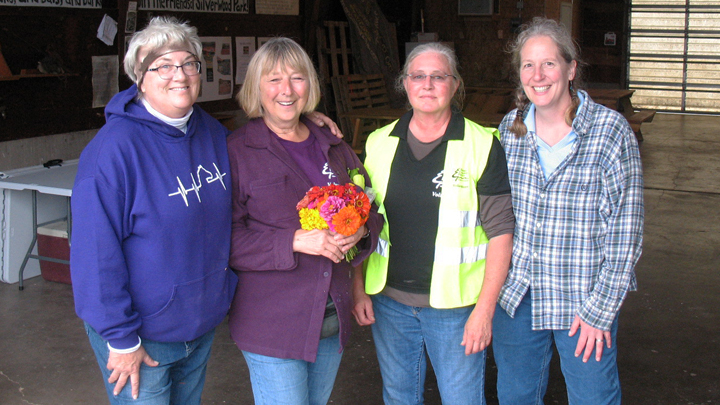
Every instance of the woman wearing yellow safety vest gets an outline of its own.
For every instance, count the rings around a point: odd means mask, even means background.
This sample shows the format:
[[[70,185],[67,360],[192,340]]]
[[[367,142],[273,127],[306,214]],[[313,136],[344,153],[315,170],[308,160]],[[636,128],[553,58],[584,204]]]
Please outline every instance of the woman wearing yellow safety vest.
[[[465,119],[459,111],[464,89],[453,50],[439,43],[427,43],[415,48],[408,58],[397,84],[398,89],[406,93],[412,109],[397,121],[372,133],[367,141],[365,165],[377,194],[377,204],[386,221],[376,250],[364,263],[364,272],[356,272],[354,287],[355,308],[353,312],[359,324],[372,326],[383,382],[383,396],[386,404],[422,404],[427,354],[435,372],[442,401],[448,404],[484,404],[485,349],[491,342],[495,303],[509,268],[514,222],[505,154],[494,129],[487,129]]]

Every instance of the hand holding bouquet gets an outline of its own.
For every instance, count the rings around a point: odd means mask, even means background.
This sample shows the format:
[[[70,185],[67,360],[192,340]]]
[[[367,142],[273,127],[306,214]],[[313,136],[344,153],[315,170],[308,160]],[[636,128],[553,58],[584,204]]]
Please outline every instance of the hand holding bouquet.
[[[296,207],[299,213],[302,230],[326,229],[347,236],[352,236],[364,225],[368,218],[371,203],[367,195],[353,183],[342,185],[331,185],[320,187],[316,186],[310,189]],[[345,255],[347,261],[352,260],[357,253],[357,247],[353,246]]]

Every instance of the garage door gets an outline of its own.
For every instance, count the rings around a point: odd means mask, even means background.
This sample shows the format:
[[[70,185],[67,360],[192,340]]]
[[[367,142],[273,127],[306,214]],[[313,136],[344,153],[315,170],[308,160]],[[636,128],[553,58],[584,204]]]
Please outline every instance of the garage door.
[[[713,113],[720,113],[720,2],[703,0],[631,0],[629,62],[629,88],[637,90],[633,96],[633,104],[641,108],[649,108],[666,111]]]

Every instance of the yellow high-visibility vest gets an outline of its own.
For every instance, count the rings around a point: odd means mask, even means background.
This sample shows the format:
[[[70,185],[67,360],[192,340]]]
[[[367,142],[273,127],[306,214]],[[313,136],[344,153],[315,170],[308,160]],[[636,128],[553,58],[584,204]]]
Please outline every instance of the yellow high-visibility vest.
[[[442,194],[440,198],[438,225],[435,243],[430,292],[430,305],[435,308],[456,308],[476,304],[482,287],[488,238],[480,223],[477,191],[476,186],[485,169],[494,138],[499,135],[496,129],[486,128],[464,119],[464,140],[449,140],[444,165]],[[399,141],[398,137],[390,135],[397,122],[374,131],[369,137],[366,144],[367,156],[364,163],[377,194],[376,202],[382,215],[386,213],[384,203],[392,164]],[[376,249],[365,262],[365,288],[367,294],[377,294],[385,287],[392,241],[386,215],[385,223]]]

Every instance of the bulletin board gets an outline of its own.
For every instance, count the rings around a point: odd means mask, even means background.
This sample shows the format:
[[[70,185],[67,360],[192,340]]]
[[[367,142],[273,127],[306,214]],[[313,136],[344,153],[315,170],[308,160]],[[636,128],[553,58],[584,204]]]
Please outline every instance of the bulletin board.
[[[0,48],[12,76],[0,78],[0,108],[4,108],[5,118],[0,118],[0,141],[10,140],[100,127],[104,122],[103,109],[93,109],[92,56],[116,56],[118,52],[117,40],[111,47],[96,39],[97,29],[104,16],[109,15],[117,20],[117,10],[99,8],[0,7]],[[39,64],[42,60],[44,67],[47,73],[39,71]]]
[[[0,6],[0,49],[13,75],[19,75],[23,69],[37,69],[38,61],[54,54],[63,67],[64,74],[13,80],[0,80],[0,109],[4,109],[6,118],[0,117],[0,142],[11,140],[100,128],[105,123],[103,107],[93,107],[93,56],[97,67],[100,60],[106,66],[111,66],[106,58],[96,58],[117,55],[119,67],[118,87],[121,91],[131,85],[122,68],[126,39],[132,35],[128,27],[142,29],[154,15],[172,15],[197,27],[200,37],[223,38],[212,61],[212,68],[216,78],[222,78],[224,82],[216,81],[218,97],[201,98],[199,105],[210,113],[240,109],[234,98],[242,82],[236,80],[235,38],[286,36],[301,42],[303,35],[302,15],[259,15],[247,7],[247,0],[216,1],[215,4],[229,4],[239,12],[227,12],[220,10],[190,11],[144,10],[142,1],[138,1],[136,10],[128,14],[129,0],[102,0],[102,8]],[[111,46],[96,38],[98,26],[106,14],[117,22],[118,32]],[[174,2],[154,2],[154,4],[168,4]]]

